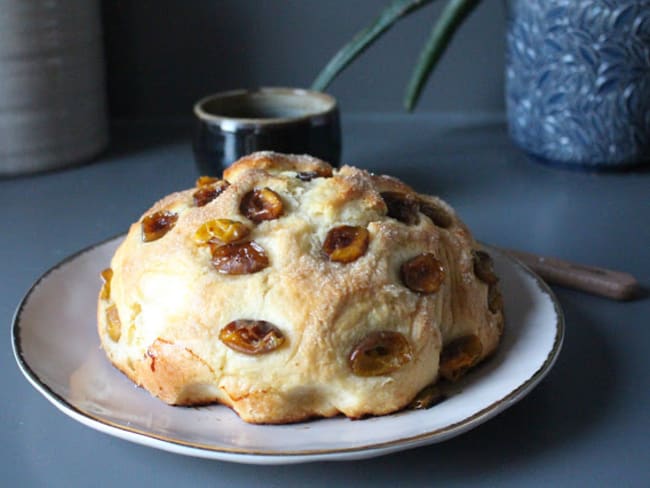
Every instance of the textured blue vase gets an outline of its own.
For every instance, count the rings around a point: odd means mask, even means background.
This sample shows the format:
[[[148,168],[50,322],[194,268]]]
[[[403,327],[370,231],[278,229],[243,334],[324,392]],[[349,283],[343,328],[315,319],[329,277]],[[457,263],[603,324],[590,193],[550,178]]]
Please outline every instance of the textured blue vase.
[[[532,155],[550,162],[598,169],[617,168],[650,162],[650,0],[507,0],[508,12],[506,87],[506,101],[510,135],[519,146]]]

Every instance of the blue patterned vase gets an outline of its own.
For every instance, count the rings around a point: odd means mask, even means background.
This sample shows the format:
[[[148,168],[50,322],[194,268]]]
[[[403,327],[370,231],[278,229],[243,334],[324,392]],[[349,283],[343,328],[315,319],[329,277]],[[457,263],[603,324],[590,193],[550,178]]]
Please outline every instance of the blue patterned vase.
[[[510,135],[519,146],[532,155],[550,162],[596,169],[617,168],[650,162],[650,0],[507,0],[508,8],[506,99]]]

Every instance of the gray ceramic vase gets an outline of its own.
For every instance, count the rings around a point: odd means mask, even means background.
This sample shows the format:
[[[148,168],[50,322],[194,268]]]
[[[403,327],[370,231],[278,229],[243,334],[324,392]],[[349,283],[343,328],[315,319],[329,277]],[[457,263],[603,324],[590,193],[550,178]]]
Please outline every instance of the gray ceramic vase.
[[[99,0],[0,0],[0,176],[23,174],[59,168],[89,160],[104,148],[108,141],[108,130]]]
[[[508,13],[506,88],[506,100],[510,134],[514,141],[529,154],[548,162],[597,169],[621,168],[650,162],[650,0],[507,0]]]

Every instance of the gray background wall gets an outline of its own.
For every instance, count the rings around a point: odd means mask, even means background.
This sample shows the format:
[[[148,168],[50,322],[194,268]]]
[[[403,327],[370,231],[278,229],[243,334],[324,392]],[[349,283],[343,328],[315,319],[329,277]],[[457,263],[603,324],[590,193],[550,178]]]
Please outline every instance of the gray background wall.
[[[193,102],[206,94],[231,88],[264,86],[308,86],[333,53],[371,20],[391,0],[103,0],[104,33],[106,41],[108,84],[111,117],[117,118],[190,117]],[[500,0],[485,0],[463,26],[428,84],[417,111],[465,112],[503,112],[504,1]],[[345,112],[401,110],[403,92],[420,49],[445,1],[439,1],[401,21],[336,80],[327,90],[338,97]]]

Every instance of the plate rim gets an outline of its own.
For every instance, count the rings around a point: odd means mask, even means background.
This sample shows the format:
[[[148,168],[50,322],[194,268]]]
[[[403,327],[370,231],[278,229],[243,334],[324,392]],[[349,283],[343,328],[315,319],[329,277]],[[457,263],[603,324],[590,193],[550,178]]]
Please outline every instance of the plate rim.
[[[120,233],[87,246],[67,256],[41,274],[28,289],[16,308],[12,319],[11,330],[13,355],[21,372],[35,389],[64,414],[95,430],[129,441],[167,451],[191,456],[247,463],[276,464],[340,459],[344,456],[357,454],[356,458],[367,457],[444,441],[468,431],[502,412],[520,400],[546,376],[556,361],[562,348],[565,332],[565,317],[556,295],[545,281],[519,260],[493,246],[482,243],[479,244],[525,272],[550,299],[556,316],[553,344],[539,368],[522,383],[505,395],[471,415],[451,424],[412,436],[353,447],[317,449],[279,450],[261,450],[246,448],[234,448],[187,441],[138,429],[94,415],[77,407],[55,391],[35,373],[23,355],[20,321],[22,315],[36,289],[54,272],[85,254],[109,243],[124,237],[126,233]]]

